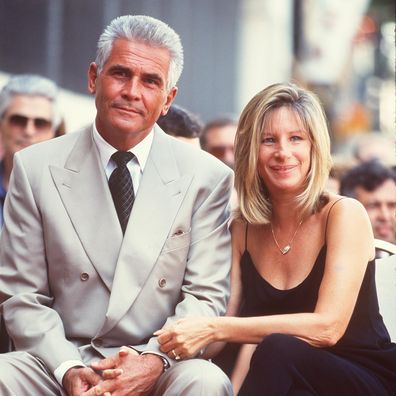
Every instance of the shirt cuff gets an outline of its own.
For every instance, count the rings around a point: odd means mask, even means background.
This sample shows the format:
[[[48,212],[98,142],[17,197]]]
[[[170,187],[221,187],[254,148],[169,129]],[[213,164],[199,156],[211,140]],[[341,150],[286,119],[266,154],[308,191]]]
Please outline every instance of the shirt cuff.
[[[85,367],[85,366],[81,361],[77,360],[69,360],[62,363],[55,369],[54,374],[55,377],[58,383],[63,387],[63,378],[65,374],[70,368],[75,367]]]

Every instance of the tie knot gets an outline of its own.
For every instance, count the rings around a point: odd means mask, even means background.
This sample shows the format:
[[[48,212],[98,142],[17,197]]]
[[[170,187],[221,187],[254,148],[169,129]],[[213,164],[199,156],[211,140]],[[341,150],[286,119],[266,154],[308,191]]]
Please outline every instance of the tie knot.
[[[131,160],[135,157],[134,154],[128,151],[116,151],[111,157],[111,158],[117,165],[118,166],[124,166]]]

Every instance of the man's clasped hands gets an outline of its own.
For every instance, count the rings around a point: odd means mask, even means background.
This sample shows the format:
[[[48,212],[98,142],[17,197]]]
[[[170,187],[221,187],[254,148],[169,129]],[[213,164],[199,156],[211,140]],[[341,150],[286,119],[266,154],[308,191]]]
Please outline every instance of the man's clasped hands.
[[[122,346],[118,354],[92,363],[90,367],[74,367],[68,370],[63,379],[63,385],[69,396],[96,396],[100,395],[107,396],[124,396],[133,394],[148,395],[158,378],[161,374],[164,366],[161,358],[153,354],[140,354],[132,348]]]

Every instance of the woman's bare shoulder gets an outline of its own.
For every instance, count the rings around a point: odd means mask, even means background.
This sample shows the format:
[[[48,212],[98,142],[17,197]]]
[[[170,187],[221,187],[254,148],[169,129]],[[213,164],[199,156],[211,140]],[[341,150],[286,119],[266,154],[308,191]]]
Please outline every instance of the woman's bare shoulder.
[[[338,194],[330,193],[328,195],[328,201],[323,209],[326,213],[331,210],[335,214],[341,214],[343,215],[348,212],[351,216],[353,213],[360,214],[358,213],[366,215],[366,211],[363,205],[356,199],[350,197],[346,197]]]

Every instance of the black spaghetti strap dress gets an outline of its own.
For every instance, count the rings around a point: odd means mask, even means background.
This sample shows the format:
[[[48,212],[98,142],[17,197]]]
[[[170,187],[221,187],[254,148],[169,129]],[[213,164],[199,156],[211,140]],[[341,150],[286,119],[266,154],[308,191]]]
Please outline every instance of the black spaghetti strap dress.
[[[282,334],[273,334],[265,338],[258,346],[251,360],[249,372],[238,395],[250,395],[281,396],[286,395],[351,396],[358,395],[365,396],[396,395],[396,344],[392,343],[379,311],[375,282],[375,262],[369,262],[352,317],[344,335],[335,346],[324,348],[316,348],[295,337]],[[244,298],[243,317],[309,312],[313,312],[317,301],[319,288],[323,277],[327,246],[323,246],[310,273],[302,283],[292,289],[284,290],[276,289],[258,273],[247,249],[241,258],[241,266]]]

